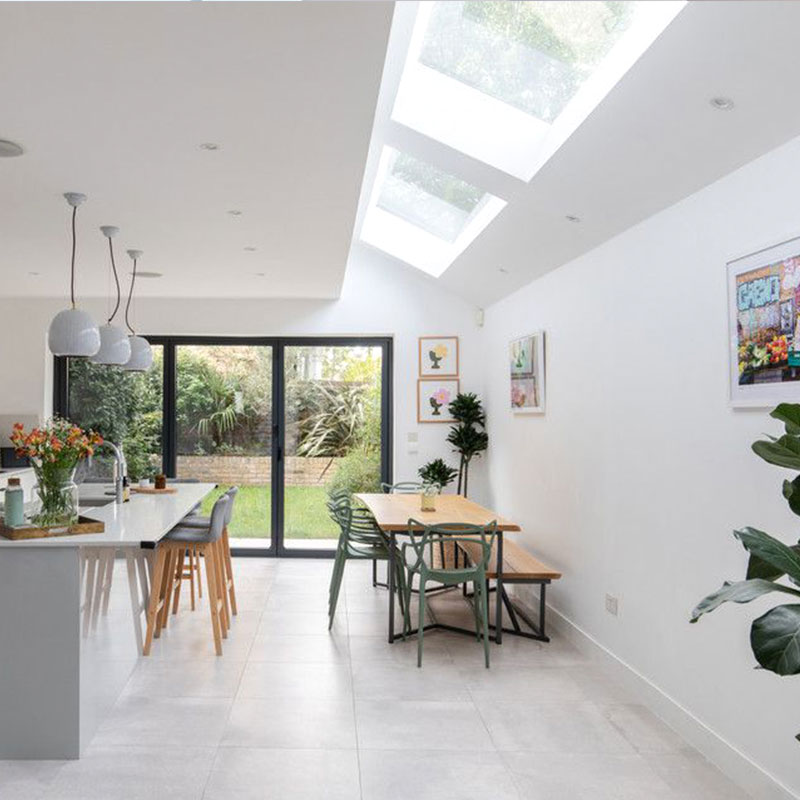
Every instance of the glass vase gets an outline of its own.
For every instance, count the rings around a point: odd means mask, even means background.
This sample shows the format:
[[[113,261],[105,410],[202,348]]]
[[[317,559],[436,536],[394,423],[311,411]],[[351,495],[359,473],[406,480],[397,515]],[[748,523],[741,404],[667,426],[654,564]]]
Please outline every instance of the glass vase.
[[[32,518],[32,523],[41,527],[68,525],[77,523],[79,515],[79,497],[78,486],[74,483],[75,464],[68,466],[33,462],[33,468],[37,479],[35,512]]]

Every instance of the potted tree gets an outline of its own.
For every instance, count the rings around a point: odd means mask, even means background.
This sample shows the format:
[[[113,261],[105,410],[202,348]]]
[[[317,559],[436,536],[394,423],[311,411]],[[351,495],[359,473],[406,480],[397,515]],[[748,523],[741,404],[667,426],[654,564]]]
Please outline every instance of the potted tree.
[[[469,467],[472,459],[487,449],[488,445],[488,435],[485,430],[485,414],[480,399],[473,393],[459,393],[449,406],[449,412],[456,422],[451,428],[447,440],[460,455],[457,490],[459,494],[467,496]]]
[[[431,461],[419,468],[418,474],[425,483],[436,484],[442,489],[451,483],[458,474],[458,470],[450,466],[440,457]]]

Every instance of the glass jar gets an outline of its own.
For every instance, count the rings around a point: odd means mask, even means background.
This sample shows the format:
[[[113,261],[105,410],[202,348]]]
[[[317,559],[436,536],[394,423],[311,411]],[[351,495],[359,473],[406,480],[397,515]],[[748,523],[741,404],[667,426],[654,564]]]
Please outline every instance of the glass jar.
[[[431,512],[436,510],[436,497],[440,492],[440,487],[438,483],[424,483],[421,490],[421,511],[427,511]]]
[[[53,464],[32,463],[37,480],[35,492],[35,507],[32,519],[33,524],[43,527],[72,525],[79,520],[79,490],[74,481],[75,467],[57,468]]]

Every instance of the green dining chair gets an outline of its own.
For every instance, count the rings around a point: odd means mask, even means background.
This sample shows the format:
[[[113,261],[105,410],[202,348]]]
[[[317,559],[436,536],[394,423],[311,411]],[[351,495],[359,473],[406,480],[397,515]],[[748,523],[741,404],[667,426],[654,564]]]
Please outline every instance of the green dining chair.
[[[374,560],[389,561],[389,539],[380,531],[372,515],[367,509],[354,507],[349,496],[345,493],[331,495],[328,503],[329,513],[340,529],[340,534],[337,544],[329,592],[329,631],[333,625],[346,563],[350,560]],[[395,549],[395,575],[404,621],[407,616],[405,610],[405,578],[399,551]]]
[[[417,631],[418,643],[418,667],[422,666],[426,604],[426,584],[431,581],[449,587],[473,583],[473,599],[472,606],[475,619],[477,640],[483,639],[486,669],[490,666],[489,643],[487,565],[490,558],[496,535],[497,525],[495,520],[484,527],[459,524],[442,524],[435,526],[427,526],[410,518],[408,534],[411,540],[401,546],[401,558],[407,569],[404,631],[410,631],[410,608],[411,590],[415,574],[418,578],[419,618]],[[437,545],[448,543],[457,548],[460,542],[468,542],[481,544],[481,557],[458,567],[433,566],[431,555]]]

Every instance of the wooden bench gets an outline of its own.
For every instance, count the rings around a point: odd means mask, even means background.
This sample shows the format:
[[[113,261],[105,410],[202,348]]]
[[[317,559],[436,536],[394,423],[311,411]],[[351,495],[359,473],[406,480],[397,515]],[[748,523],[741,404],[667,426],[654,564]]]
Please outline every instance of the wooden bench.
[[[546,587],[552,581],[561,578],[561,573],[547,566],[514,542],[505,539],[503,543],[502,587],[501,598],[513,627],[509,628],[504,627],[502,632],[542,641],[550,641],[545,632]],[[526,612],[514,604],[505,590],[505,583],[514,584],[539,585],[539,620],[536,624]],[[459,549],[472,562],[483,557],[480,541],[474,543],[466,542],[459,543]],[[487,582],[497,578],[496,567],[497,563],[496,544],[487,565]],[[523,630],[519,621],[520,617],[533,632]],[[464,596],[469,596],[464,586]],[[495,591],[495,586],[488,591]]]

